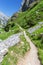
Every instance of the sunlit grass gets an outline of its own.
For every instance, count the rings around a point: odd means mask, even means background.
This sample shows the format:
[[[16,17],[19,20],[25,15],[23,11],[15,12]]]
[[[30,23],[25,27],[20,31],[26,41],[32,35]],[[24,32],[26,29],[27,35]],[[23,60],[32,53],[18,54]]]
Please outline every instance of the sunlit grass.
[[[20,57],[24,57],[25,53],[30,50],[30,46],[28,42],[26,40],[24,36],[25,35],[21,35],[20,37],[21,41],[16,45],[12,47],[9,48],[8,51],[9,49],[7,56],[6,54],[1,64],[2,65],[17,65],[17,62]]]

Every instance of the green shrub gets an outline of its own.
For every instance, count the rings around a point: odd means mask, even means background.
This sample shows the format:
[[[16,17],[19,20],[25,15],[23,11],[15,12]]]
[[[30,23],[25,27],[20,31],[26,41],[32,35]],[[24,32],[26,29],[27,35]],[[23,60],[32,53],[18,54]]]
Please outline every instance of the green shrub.
[[[41,49],[39,49],[38,53],[39,51],[38,55],[39,53],[39,58],[41,61],[41,65],[43,65],[43,50]]]
[[[41,42],[43,45],[43,37],[42,35]]]
[[[3,29],[7,32],[9,31],[9,26],[7,26]]]

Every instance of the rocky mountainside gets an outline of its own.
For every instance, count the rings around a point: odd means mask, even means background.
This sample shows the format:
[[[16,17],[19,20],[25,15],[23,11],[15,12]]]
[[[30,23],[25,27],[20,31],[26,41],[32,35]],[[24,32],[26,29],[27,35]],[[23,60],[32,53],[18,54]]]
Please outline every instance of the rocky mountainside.
[[[25,11],[30,7],[30,3],[31,5],[32,3],[40,0],[23,0],[22,2],[21,11]]]
[[[7,21],[8,21],[9,17],[7,17],[4,13],[0,12],[0,25],[6,25]]]

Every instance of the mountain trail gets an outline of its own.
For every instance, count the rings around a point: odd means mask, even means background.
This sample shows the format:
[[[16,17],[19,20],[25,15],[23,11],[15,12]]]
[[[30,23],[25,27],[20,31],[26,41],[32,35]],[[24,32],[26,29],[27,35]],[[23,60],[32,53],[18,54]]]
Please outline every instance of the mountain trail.
[[[24,30],[24,35],[27,41],[30,45],[31,48],[30,51],[29,51],[25,54],[24,58],[20,58],[18,61],[17,65],[40,65],[40,62],[38,58],[38,53],[37,55],[38,51],[36,47],[32,42],[28,36],[27,36],[25,31]],[[22,30],[21,26],[20,29]]]

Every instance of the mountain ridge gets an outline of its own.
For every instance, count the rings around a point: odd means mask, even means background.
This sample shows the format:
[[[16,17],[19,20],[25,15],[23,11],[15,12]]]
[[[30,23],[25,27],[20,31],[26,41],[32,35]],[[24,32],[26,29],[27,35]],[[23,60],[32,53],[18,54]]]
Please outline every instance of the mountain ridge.
[[[9,17],[4,14],[4,13],[0,11],[0,25],[4,25],[5,26],[9,18]]]

